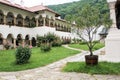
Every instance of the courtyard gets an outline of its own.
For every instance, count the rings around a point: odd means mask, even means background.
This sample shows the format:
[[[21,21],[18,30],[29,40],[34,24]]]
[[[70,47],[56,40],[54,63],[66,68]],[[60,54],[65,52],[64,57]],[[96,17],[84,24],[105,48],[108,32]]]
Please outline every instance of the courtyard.
[[[24,4],[25,0],[20,0],[18,4],[15,2],[19,0],[0,0],[0,80],[120,80],[120,48],[119,50],[120,44],[120,15],[120,0],[84,0],[76,1],[78,0],[73,0],[73,2],[68,1],[68,3],[64,0],[62,5],[58,2],[52,1],[59,4],[57,5],[43,5],[42,0],[41,5],[37,5],[29,7],[25,7]],[[43,3],[47,4],[47,1]],[[37,1],[38,4],[40,0]]]
[[[118,75],[105,75],[95,74],[93,75],[84,73],[68,72],[63,72],[61,71],[63,67],[64,67],[67,62],[75,62],[84,61],[84,55],[89,54],[87,51],[85,51],[78,49],[72,48],[74,50],[80,51],[82,52],[73,56],[62,59],[58,61],[57,61],[45,66],[33,69],[25,70],[21,71],[9,72],[0,72],[0,80],[119,80],[120,78],[120,76]],[[101,54],[101,51],[104,51],[104,48],[103,48],[101,49],[100,49],[94,52],[95,54],[99,55],[99,60],[102,61],[111,61],[112,59],[111,59],[105,54]],[[65,46],[63,47],[67,47],[68,49],[72,49],[70,48],[72,47]],[[115,60],[117,63],[117,58],[113,59]]]

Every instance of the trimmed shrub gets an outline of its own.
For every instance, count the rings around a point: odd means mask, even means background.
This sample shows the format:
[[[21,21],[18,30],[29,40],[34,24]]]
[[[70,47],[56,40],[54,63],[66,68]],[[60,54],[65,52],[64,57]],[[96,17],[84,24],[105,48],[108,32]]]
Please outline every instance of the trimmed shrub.
[[[62,44],[70,44],[71,43],[71,39],[63,39]]]
[[[58,47],[62,45],[61,41],[55,41],[52,43],[52,47]]]
[[[84,41],[81,41],[80,44],[83,45],[88,43]]]
[[[19,46],[16,51],[15,54],[16,60],[16,64],[22,64],[27,63],[31,56],[31,49],[27,47],[25,47]]]
[[[47,41],[48,40],[49,43],[54,42],[52,41],[56,40],[57,37],[52,33],[48,33],[45,37]]]
[[[96,41],[98,40],[94,41],[92,42],[94,43],[99,43],[101,41]]]
[[[51,48],[50,44],[48,44],[44,43],[43,45],[42,43],[40,49],[41,47],[41,51],[46,52],[50,51],[51,49]]]
[[[62,42],[59,37],[56,36],[56,41],[55,39],[52,43],[52,47],[60,47],[62,44]]]

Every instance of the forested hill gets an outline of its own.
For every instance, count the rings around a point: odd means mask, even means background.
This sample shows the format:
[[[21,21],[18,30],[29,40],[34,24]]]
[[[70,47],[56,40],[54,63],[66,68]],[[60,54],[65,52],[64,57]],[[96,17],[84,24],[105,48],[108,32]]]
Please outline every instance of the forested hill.
[[[80,0],[80,1],[68,3],[56,5],[49,5],[48,7],[59,13],[61,16],[61,18],[65,18],[67,20],[73,20],[74,19],[74,15],[77,15],[80,11],[83,6],[87,4],[89,4],[100,10],[100,11],[102,14],[107,13],[109,13],[109,10],[108,5],[106,0]]]

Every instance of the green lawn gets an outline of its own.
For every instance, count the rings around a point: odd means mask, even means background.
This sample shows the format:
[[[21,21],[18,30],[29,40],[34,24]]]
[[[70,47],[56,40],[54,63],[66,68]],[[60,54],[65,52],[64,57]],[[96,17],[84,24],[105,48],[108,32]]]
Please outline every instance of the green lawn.
[[[88,50],[88,48],[86,44],[70,44],[69,47],[71,47],[84,50]],[[104,45],[103,43],[98,43],[94,46],[93,51],[94,51],[99,49],[105,46]]]
[[[67,63],[67,64],[63,69],[63,71],[68,72],[78,72],[82,73],[95,74],[111,74],[120,75],[120,63],[116,63],[104,62],[98,62],[100,63],[96,66],[87,66],[86,67],[85,62],[71,62]]]
[[[0,51],[0,71],[17,71],[29,69],[35,68],[39,67],[44,66],[51,63],[59,60],[69,56],[74,55],[80,52],[76,51],[64,48],[65,47],[55,47],[57,48],[52,48],[52,50],[50,52],[44,53],[40,51],[40,48],[33,48],[32,51],[32,55],[29,61],[29,63],[21,65],[16,65],[15,62],[15,50],[10,50]]]

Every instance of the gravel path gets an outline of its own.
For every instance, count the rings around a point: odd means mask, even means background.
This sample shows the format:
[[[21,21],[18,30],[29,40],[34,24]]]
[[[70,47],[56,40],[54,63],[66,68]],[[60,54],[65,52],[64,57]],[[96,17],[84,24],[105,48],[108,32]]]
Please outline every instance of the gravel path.
[[[88,54],[88,52],[82,50],[71,48],[66,45],[63,46],[70,49],[72,49],[76,50],[81,51],[81,53],[70,57],[68,57],[59,61],[58,61],[46,66],[34,69],[27,70],[23,71],[13,72],[0,72],[0,80],[120,80],[120,75],[92,75],[81,73],[77,73],[73,72],[69,73],[61,72],[62,67],[64,67],[67,62],[80,61],[84,61],[84,55]],[[104,48],[103,48],[99,50],[94,52],[96,54],[100,55],[100,57],[105,55],[103,55],[104,51]],[[99,59],[104,61],[103,57],[101,58]]]

